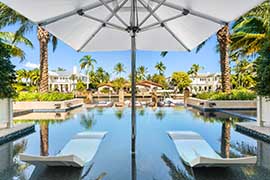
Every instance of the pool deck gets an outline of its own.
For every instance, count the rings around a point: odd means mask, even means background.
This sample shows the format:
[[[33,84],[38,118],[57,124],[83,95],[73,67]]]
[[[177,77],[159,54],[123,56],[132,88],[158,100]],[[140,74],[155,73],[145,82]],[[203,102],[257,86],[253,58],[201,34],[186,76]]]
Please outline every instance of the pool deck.
[[[8,142],[11,141],[15,140],[31,133],[35,131],[35,128],[33,124],[17,124],[19,125],[14,125],[14,126],[10,128],[0,129],[0,145]]]
[[[254,138],[259,139],[268,143],[270,143],[270,126],[267,126],[261,127],[257,125],[257,122],[241,122],[236,124],[236,131],[238,131],[249,136]]]
[[[13,118],[14,117],[25,115],[33,112],[33,110],[31,109],[23,109],[25,110],[16,109],[18,110],[14,110],[13,114]]]

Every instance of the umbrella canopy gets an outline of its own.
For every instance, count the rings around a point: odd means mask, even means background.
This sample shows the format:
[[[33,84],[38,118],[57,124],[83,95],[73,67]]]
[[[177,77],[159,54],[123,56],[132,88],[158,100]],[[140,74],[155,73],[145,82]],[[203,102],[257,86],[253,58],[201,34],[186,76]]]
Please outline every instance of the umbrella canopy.
[[[17,11],[32,21],[42,26],[58,38],[76,50],[85,52],[96,51],[130,50],[130,37],[129,32],[132,26],[131,22],[132,8],[133,2],[135,2],[136,20],[135,25],[138,26],[136,30],[136,47],[140,50],[172,51],[177,50],[191,50],[221,28],[224,24],[234,20],[255,6],[265,0],[45,0],[0,0],[4,3]]]
[[[167,51],[181,50],[185,51],[189,51],[205,40],[224,25],[234,20],[255,6],[263,2],[265,0],[0,0],[4,3],[37,24],[43,27],[58,38],[76,50],[85,52],[96,51],[131,50],[132,90],[132,147],[133,161],[135,154],[136,120],[135,109],[135,89],[136,49],[142,50]]]

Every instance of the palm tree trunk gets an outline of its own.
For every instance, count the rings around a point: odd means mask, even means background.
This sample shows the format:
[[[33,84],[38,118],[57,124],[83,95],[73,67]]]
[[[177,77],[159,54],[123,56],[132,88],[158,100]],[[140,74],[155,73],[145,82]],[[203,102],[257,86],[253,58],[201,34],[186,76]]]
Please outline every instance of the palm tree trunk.
[[[43,27],[38,27],[38,34],[37,34],[40,46],[40,84],[39,91],[42,93],[48,92],[48,44],[50,37],[49,32],[42,28]]]
[[[230,131],[231,125],[230,120],[226,119],[224,123],[223,122],[222,127],[221,144],[221,153],[222,157],[227,158],[231,157],[230,156]]]
[[[49,155],[48,151],[49,147],[49,136],[48,138],[49,130],[48,123],[44,122],[43,124],[41,121],[40,126],[40,155],[43,156],[47,156]]]
[[[229,32],[229,26],[227,23],[224,27],[217,32],[217,38],[219,43],[220,51],[220,59],[221,71],[222,89],[223,92],[229,92],[231,91],[230,74],[229,54],[230,35]]]

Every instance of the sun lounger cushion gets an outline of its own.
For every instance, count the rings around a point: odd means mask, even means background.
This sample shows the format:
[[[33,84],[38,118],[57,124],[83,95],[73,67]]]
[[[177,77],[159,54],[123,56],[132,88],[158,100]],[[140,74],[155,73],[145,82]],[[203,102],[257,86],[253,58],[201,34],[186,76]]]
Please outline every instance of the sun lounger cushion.
[[[251,157],[237,158],[223,158],[213,150],[209,144],[198,134],[194,132],[188,131],[179,131],[175,132],[168,132],[169,135],[172,139],[181,158],[184,162],[186,164],[189,166],[193,167],[208,166],[218,166],[239,165],[245,165],[252,164],[256,163],[256,156]]]
[[[93,158],[97,151],[99,147],[99,145],[106,134],[106,132],[81,132],[83,133],[79,133],[72,138],[56,156],[37,156],[24,154],[20,154],[20,160],[30,163],[30,164],[39,165],[41,164],[49,166],[64,166],[83,167],[85,163],[89,162]]]

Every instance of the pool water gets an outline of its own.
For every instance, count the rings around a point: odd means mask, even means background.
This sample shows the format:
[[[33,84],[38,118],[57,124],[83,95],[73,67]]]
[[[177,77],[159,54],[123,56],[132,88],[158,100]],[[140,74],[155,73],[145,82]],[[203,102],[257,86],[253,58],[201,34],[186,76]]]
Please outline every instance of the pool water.
[[[235,124],[244,120],[220,113],[216,112],[204,113],[194,109],[187,109],[183,107],[174,107],[176,108],[137,109],[137,129],[136,152],[136,165],[133,172],[135,172],[137,180],[158,180],[203,179],[228,179],[232,180],[253,179],[269,179],[270,175],[270,145],[266,143],[253,139],[234,130]],[[24,123],[35,122],[35,126],[36,132],[13,142],[5,144],[0,146],[0,179],[61,179],[110,180],[127,180],[132,179],[131,160],[131,134],[130,108],[121,109],[113,108],[106,108],[102,109],[78,109],[74,112],[61,114],[50,113],[36,114],[34,113],[16,118],[15,123]],[[173,143],[166,133],[168,131],[181,131],[183,130],[194,131],[200,134],[211,146],[218,153],[224,157],[239,157],[249,155],[257,155],[258,161],[257,166],[220,168],[196,168],[192,169],[184,165],[179,156]],[[106,131],[108,133],[100,145],[98,151],[92,161],[87,164],[83,169],[76,168],[58,167],[48,168],[40,166],[36,167],[19,161],[18,154],[22,153],[40,155],[54,155],[58,153],[69,140],[77,133],[84,131]]]

